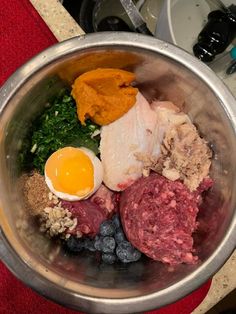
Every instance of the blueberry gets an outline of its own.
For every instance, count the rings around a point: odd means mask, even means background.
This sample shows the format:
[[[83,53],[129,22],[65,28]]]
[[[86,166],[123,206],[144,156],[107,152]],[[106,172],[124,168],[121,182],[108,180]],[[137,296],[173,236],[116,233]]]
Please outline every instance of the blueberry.
[[[95,249],[99,251],[103,250],[102,249],[102,243],[103,237],[96,236],[95,238],[94,245]]]
[[[121,225],[120,219],[118,214],[115,214],[112,218],[112,220],[117,230],[118,229],[122,226]]]
[[[102,222],[100,226],[100,234],[103,236],[110,236],[114,235],[115,231],[115,226],[111,220],[107,220],[107,221]]]
[[[92,252],[95,252],[96,250],[95,246],[94,245],[94,240],[93,240],[89,238],[85,238],[84,243],[84,248]]]
[[[102,252],[106,253],[110,253],[114,252],[116,244],[114,238],[109,236],[107,236],[102,239]]]
[[[116,260],[116,256],[114,254],[110,253],[103,253],[102,255],[102,259],[104,263],[109,264],[113,264]]]
[[[84,243],[83,239],[79,238],[81,239],[76,238],[72,236],[66,241],[66,245],[68,249],[72,252],[79,252],[83,250],[84,248]]]
[[[124,263],[134,262],[140,259],[141,255],[141,253],[137,250],[127,241],[122,241],[124,242],[119,243],[116,249],[116,254],[119,259]]]
[[[115,239],[117,244],[126,240],[126,238],[124,233],[122,229],[118,229],[114,236]]]

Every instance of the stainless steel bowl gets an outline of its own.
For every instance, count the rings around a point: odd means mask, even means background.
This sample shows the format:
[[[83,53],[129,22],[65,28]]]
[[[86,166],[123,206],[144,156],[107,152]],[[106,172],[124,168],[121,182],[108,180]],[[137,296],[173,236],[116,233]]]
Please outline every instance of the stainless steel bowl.
[[[225,86],[208,67],[179,48],[153,38],[131,33],[100,33],[71,39],[56,45],[44,51],[16,71],[0,90],[0,215],[1,231],[0,253],[3,261],[17,277],[41,294],[66,306],[92,313],[126,313],[137,312],[160,307],[173,302],[191,292],[203,283],[221,267],[234,249],[236,241],[236,221],[235,208],[236,190],[235,169],[236,147],[236,101]],[[191,116],[203,136],[207,138],[214,151],[214,158],[211,173],[215,181],[214,189],[208,194],[199,218],[201,222],[199,231],[195,238],[195,245],[201,261],[198,265],[181,265],[172,269],[160,263],[151,261],[142,261],[134,265],[98,266],[92,258],[84,256],[76,257],[69,257],[63,253],[59,246],[41,235],[25,211],[21,195],[18,162],[19,152],[23,144],[30,122],[46,103],[62,86],[71,82],[79,74],[98,67],[114,67],[127,69],[135,72],[140,89],[148,97],[172,100]]]

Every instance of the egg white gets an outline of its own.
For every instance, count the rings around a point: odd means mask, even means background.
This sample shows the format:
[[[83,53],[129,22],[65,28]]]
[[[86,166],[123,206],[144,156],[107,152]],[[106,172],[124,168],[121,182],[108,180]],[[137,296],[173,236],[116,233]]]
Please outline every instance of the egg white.
[[[51,192],[59,198],[64,200],[71,201],[76,201],[84,199],[86,199],[96,192],[100,186],[102,182],[103,178],[103,169],[102,164],[98,157],[90,150],[86,148],[82,147],[77,148],[77,149],[82,151],[88,156],[91,161],[93,165],[94,171],[94,186],[91,190],[85,191],[84,195],[80,197],[81,196],[61,192],[61,191],[56,190],[53,186],[53,184],[49,177],[47,176],[46,169],[45,170],[45,181],[47,185]]]

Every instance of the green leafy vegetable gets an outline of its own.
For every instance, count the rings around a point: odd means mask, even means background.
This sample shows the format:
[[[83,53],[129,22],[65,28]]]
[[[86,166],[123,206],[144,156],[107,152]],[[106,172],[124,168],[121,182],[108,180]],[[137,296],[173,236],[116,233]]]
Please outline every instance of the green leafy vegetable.
[[[51,154],[60,148],[67,146],[71,146],[78,147],[82,146],[91,149],[95,154],[99,153],[98,146],[99,148],[99,137],[91,137],[97,129],[98,131],[100,127],[88,120],[86,122],[86,126],[82,126],[78,119],[75,103],[68,90],[62,90],[53,102],[34,123],[31,144],[29,154],[31,154],[33,167],[37,169],[43,174],[45,162]]]

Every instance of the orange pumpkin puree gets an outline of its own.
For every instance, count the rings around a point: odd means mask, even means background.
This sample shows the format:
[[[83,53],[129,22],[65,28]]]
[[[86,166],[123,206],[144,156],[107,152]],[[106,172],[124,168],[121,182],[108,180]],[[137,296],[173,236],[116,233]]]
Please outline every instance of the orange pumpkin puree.
[[[98,69],[89,71],[79,76],[74,82],[72,86],[72,95],[76,102],[78,118],[82,124],[85,124],[85,120],[89,118],[96,123],[100,125],[106,125],[116,120],[125,114],[136,102],[136,95],[139,89],[130,86],[131,82],[135,80],[135,76],[133,73],[119,69],[105,68],[98,68]]]

